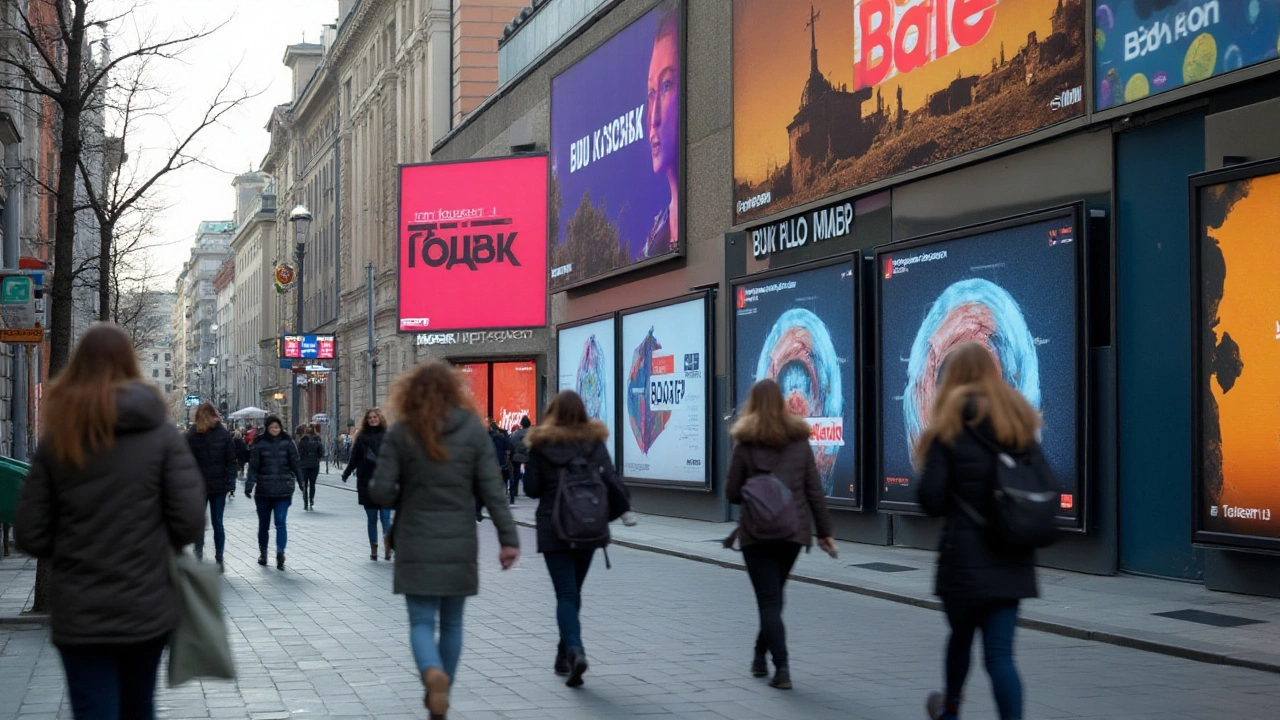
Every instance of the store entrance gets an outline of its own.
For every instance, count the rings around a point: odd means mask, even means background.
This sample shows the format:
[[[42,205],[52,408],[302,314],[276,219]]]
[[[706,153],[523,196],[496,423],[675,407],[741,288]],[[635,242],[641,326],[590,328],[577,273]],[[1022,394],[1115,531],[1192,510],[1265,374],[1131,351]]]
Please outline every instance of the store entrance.
[[[498,423],[504,429],[509,431],[519,424],[522,417],[527,416],[536,423],[538,410],[537,365],[536,360],[514,360],[494,362],[456,363],[456,367],[462,372],[479,412],[486,418]]]

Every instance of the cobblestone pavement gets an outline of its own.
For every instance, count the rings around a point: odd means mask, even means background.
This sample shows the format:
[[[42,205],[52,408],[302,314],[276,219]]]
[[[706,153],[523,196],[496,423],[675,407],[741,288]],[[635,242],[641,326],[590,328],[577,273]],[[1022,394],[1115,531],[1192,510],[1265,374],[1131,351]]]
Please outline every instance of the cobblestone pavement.
[[[528,530],[520,531],[527,552],[517,569],[499,572],[494,534],[488,522],[481,526],[482,595],[468,602],[464,654],[449,717],[459,720],[661,717],[697,719],[923,718],[922,696],[940,682],[944,620],[938,612],[809,584],[789,585],[787,616],[796,690],[779,692],[747,674],[756,613],[747,578],[739,571],[640,550],[614,548],[611,571],[597,555],[584,600],[584,633],[591,666],[584,689],[568,689],[550,670],[556,640],[551,587]],[[225,600],[240,680],[190,684],[158,694],[162,718],[380,718],[422,718],[421,688],[411,660],[403,601],[390,593],[391,563],[369,561],[364,516],[351,492],[322,486],[317,512],[305,513],[297,502],[290,512],[287,571],[256,566],[256,520],[251,501],[238,497],[227,506],[228,543]],[[1020,631],[1017,645],[1028,697],[1027,718],[1130,718],[1134,720],[1274,717],[1280,690],[1274,674],[1202,663],[1031,631]],[[70,718],[59,660],[43,627],[0,625],[0,718]],[[988,683],[975,656],[966,718],[994,717]],[[800,566],[830,561],[822,553],[801,557]]]

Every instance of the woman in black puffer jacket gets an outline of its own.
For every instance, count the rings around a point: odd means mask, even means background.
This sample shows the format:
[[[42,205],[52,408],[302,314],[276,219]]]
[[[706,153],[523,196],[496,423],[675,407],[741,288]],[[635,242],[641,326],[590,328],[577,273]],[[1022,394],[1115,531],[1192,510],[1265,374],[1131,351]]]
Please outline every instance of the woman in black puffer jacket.
[[[215,560],[221,569],[224,557],[225,535],[223,519],[228,493],[234,489],[239,465],[235,440],[231,434],[223,425],[220,417],[211,403],[203,403],[197,409],[195,415],[195,430],[186,434],[187,442],[204,479],[215,548]],[[195,545],[196,556],[203,558],[204,534]]]
[[[323,441],[318,434],[316,425],[300,425],[297,433],[299,437],[297,444],[300,460],[300,465],[303,472],[301,488],[304,502],[304,510],[314,510],[316,486],[320,465],[325,456]]]
[[[375,472],[379,453],[386,430],[386,421],[379,408],[371,408],[365,414],[353,446],[350,459],[342,475],[343,483],[354,472],[357,479],[357,495],[359,504],[366,509],[368,536],[371,549],[370,560],[378,560],[378,523],[381,522],[386,560],[392,559],[392,549],[385,539],[391,525],[391,508],[380,507],[370,497],[368,489]]]
[[[253,497],[256,489],[255,501],[259,522],[259,565],[266,565],[269,528],[273,515],[276,527],[277,569],[284,570],[287,535],[287,516],[295,485],[301,481],[302,475],[297,448],[288,434],[284,432],[281,420],[273,415],[266,418],[265,431],[253,444],[245,493],[246,497]]]
[[[1020,600],[1038,596],[1034,550],[1007,546],[991,538],[970,513],[989,518],[993,501],[991,484],[998,460],[989,445],[1045,462],[1036,438],[1041,417],[1025,398],[1006,383],[986,346],[975,343],[963,343],[946,355],[929,424],[915,445],[913,460],[920,472],[919,503],[928,514],[946,518],[940,542],[935,593],[941,597],[951,630],[945,661],[946,693],[932,693],[926,702],[929,715],[936,720],[958,719],[963,686],[969,669],[970,651],[975,631],[982,630],[985,662],[1001,720],[1023,719],[1023,691],[1013,658],[1013,642]]]

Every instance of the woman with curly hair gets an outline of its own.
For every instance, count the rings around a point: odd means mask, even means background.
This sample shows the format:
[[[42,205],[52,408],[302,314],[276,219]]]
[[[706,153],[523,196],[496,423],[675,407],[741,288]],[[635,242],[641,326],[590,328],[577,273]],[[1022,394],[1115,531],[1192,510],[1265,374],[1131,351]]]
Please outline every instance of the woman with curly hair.
[[[427,691],[424,701],[433,720],[443,720],[449,706],[448,691],[457,671],[462,642],[462,620],[465,598],[478,594],[477,532],[473,514],[476,496],[487,506],[501,545],[499,561],[505,571],[519,559],[519,542],[515,525],[507,505],[505,488],[487,431],[473,409],[455,369],[436,360],[416,367],[397,382],[392,401],[399,420],[386,434],[368,493],[374,503],[397,510],[390,541],[395,543],[394,593],[406,595],[412,650]]]
[[[390,560],[392,556],[392,547],[386,539],[391,523],[391,508],[377,505],[369,496],[369,484],[374,475],[386,429],[386,421],[380,409],[375,407],[366,411],[351,452],[350,458],[342,476],[344,484],[354,471],[357,479],[357,501],[366,510],[371,560],[378,561],[378,524],[381,520],[386,559]]]

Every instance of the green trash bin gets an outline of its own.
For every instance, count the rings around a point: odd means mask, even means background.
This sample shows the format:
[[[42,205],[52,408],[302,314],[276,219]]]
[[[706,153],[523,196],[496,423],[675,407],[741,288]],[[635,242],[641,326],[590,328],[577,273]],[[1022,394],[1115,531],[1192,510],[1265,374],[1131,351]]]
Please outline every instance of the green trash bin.
[[[29,463],[6,457],[0,456],[0,523],[14,523],[21,487],[30,468]]]

